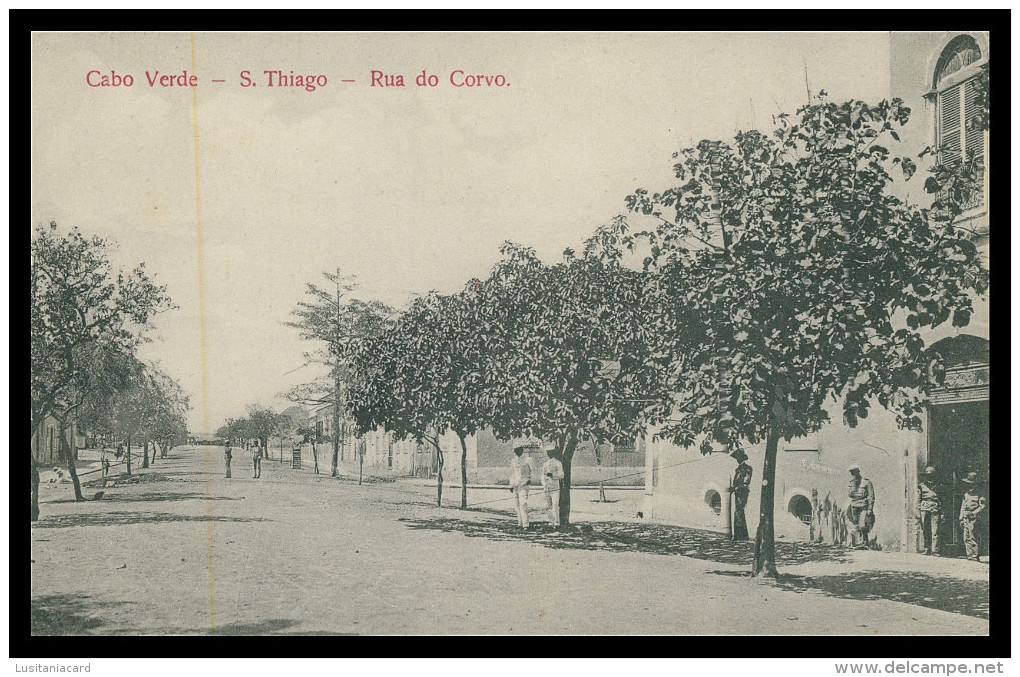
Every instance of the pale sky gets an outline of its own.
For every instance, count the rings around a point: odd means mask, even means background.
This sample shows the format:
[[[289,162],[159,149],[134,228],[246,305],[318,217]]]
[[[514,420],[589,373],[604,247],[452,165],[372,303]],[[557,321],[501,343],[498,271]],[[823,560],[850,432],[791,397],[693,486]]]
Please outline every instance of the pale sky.
[[[889,96],[889,34],[877,33],[566,33],[196,33],[193,46],[190,33],[41,33],[33,35],[32,166],[33,227],[53,221],[116,240],[122,266],[143,262],[180,308],[159,317],[142,354],[179,380],[192,397],[191,429],[214,431],[226,417],[240,415],[248,403],[287,407],[278,396],[292,385],[315,378],[315,368],[301,368],[307,346],[285,322],[309,282],[338,267],[360,280],[358,295],[402,307],[415,293],[456,291],[472,276],[484,276],[498,258],[498,247],[507,238],[535,248],[545,260],[555,260],[566,246],[578,248],[591,231],[625,209],[624,198],[638,186],[661,190],[671,178],[672,152],[703,138],[730,138],[736,129],[770,128],[773,113],[794,110],[806,101],[805,66],[810,90],[826,89],[835,101],[854,98],[876,101]],[[296,87],[268,87],[264,70],[326,75],[328,84],[312,93]],[[509,87],[455,88],[448,78],[453,70],[504,76]],[[150,88],[145,71],[198,76],[198,88]],[[87,73],[93,71],[132,75],[132,87],[88,87]],[[403,76],[406,87],[371,87],[371,70]],[[439,77],[438,87],[417,87],[414,79],[423,69]],[[242,70],[249,70],[256,87],[241,87]],[[199,288],[199,250],[203,258],[203,289]]]

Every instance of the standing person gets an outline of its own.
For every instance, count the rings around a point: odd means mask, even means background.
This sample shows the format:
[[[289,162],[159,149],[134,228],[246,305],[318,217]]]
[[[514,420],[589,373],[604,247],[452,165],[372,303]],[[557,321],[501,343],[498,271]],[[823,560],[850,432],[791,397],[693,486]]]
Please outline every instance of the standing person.
[[[874,523],[873,507],[875,500],[874,488],[872,482],[861,475],[859,464],[854,464],[849,467],[851,478],[848,484],[848,495],[850,502],[846,515],[851,528],[852,546],[858,549],[870,549],[870,531]]]
[[[252,457],[254,474],[252,478],[260,478],[261,472],[262,449],[261,449],[259,441],[256,439],[251,439],[250,448]]]
[[[927,466],[922,474],[918,484],[919,514],[920,527],[924,544],[924,554],[939,556],[939,531],[942,519],[942,507],[935,482],[936,469],[932,466]]]
[[[550,446],[546,448],[548,459],[542,467],[542,482],[546,508],[551,523],[554,529],[558,529],[560,525],[560,508],[559,504],[560,490],[560,482],[564,477],[564,470],[555,446]]]
[[[978,481],[978,476],[976,472],[969,472],[962,480],[964,490],[959,517],[962,529],[967,558],[978,562],[982,549],[987,548],[987,498]]]
[[[302,440],[296,438],[293,443],[292,450],[292,467],[294,459],[300,456],[302,444]]]
[[[732,540],[749,540],[745,511],[754,469],[747,462],[748,456],[740,448],[730,455],[736,460],[738,464],[735,470],[730,489],[733,494],[735,507],[734,514]]]
[[[522,455],[527,447],[519,446],[513,449],[514,456],[511,458],[510,465],[509,487],[515,498],[515,506],[518,518],[518,527],[526,531],[529,527],[529,519],[527,509],[527,502],[529,494],[529,487],[531,476],[531,469],[530,460]]]
[[[228,438],[225,443],[224,450],[224,457],[226,469],[225,478],[231,478],[232,445],[230,439]]]
[[[105,483],[106,478],[108,477],[111,465],[107,451],[104,446],[101,450],[101,457],[102,477]]]

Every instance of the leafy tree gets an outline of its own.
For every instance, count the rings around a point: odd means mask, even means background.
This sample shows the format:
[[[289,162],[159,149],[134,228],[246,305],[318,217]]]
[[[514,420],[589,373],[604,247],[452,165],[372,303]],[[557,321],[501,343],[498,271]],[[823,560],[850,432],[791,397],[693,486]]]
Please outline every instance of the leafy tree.
[[[660,293],[684,312],[656,320],[683,350],[670,368],[680,375],[677,393],[650,410],[651,422],[663,425],[659,434],[685,446],[710,438],[732,446],[765,441],[760,516],[752,574],[776,576],[773,515],[778,442],[814,431],[828,421],[827,398],[841,398],[847,425],[865,417],[873,401],[894,411],[902,426],[918,427],[927,390],[940,382],[939,357],[926,349],[921,330],[948,322],[961,328],[970,322],[973,295],[987,290],[987,275],[974,244],[954,224],[956,210],[944,201],[927,210],[898,199],[891,189],[897,174],[908,180],[917,167],[912,158],[895,157],[889,146],[898,140],[897,128],[908,122],[909,110],[897,99],[872,105],[857,101],[835,104],[822,95],[792,116],[780,115],[774,134],[738,133],[732,143],[705,141],[674,154],[676,185],[652,194],[642,188],[628,198],[628,208],[653,220],[655,226],[630,235],[626,218],[617,219],[613,231],[623,246],[649,248],[646,267],[657,275]]]
[[[148,468],[150,463],[148,452],[151,443],[154,462],[159,446],[165,450],[180,440],[187,438],[186,414],[189,407],[189,399],[175,380],[150,365],[134,362],[130,367],[126,386],[115,396],[111,414],[112,431],[119,437],[125,440],[127,473],[130,474],[133,457],[131,452],[132,442],[140,442],[142,447],[142,468]]]
[[[76,350],[78,356],[76,360],[79,367],[72,380],[72,386],[67,395],[66,406],[50,414],[57,420],[61,441],[61,452],[71,475],[76,501],[84,500],[76,468],[76,461],[74,453],[67,443],[65,433],[72,419],[83,429],[112,431],[112,415],[117,397],[131,386],[133,373],[141,366],[133,355],[118,352],[117,346],[86,344]]]
[[[113,431],[116,437],[125,441],[125,454],[126,472],[130,475],[132,471],[132,442],[143,442],[144,448],[143,459],[147,459],[147,441],[145,436],[151,410],[150,381],[145,365],[137,361],[131,364],[127,387],[121,390],[115,400],[111,418]]]
[[[93,384],[98,386],[91,390],[80,394],[81,405],[76,413],[76,420],[81,429],[87,431],[94,437],[104,436],[109,438],[113,433],[113,417],[116,400],[119,393],[130,386],[132,373],[137,361],[134,355],[121,355],[104,351],[97,356],[102,360],[96,371],[105,378],[92,380]]]
[[[97,371],[87,368],[95,347],[100,346],[119,354],[131,354],[142,339],[142,332],[154,315],[172,307],[164,287],[154,284],[145,272],[144,263],[127,272],[115,270],[110,260],[111,242],[99,237],[86,237],[75,229],[65,234],[58,233],[55,222],[48,228],[36,228],[31,245],[31,436],[35,435],[46,417],[74,408],[75,392],[90,391],[89,374],[96,375]],[[32,466],[32,518],[38,517],[38,472],[33,455]]]
[[[268,441],[270,437],[285,434],[291,428],[291,419],[287,416],[273,412],[271,409],[258,405],[252,404],[247,407],[247,429],[251,436],[260,440],[262,448],[268,453]]]
[[[294,432],[302,441],[306,442],[312,440],[315,435],[315,430],[312,426],[305,424],[296,427]]]
[[[151,388],[150,393],[153,399],[150,405],[151,423],[151,434],[153,442],[153,460],[155,460],[156,446],[158,444],[163,455],[187,437],[187,413],[190,408],[190,399],[184,392],[179,383],[167,375],[153,369],[150,375]]]
[[[471,291],[453,295],[441,295],[434,292],[415,300],[382,335],[364,341],[352,361],[354,378],[350,404],[350,414],[362,432],[381,426],[398,439],[412,437],[419,442],[427,441],[435,448],[438,460],[437,503],[442,502],[444,455],[439,441],[442,434],[450,430],[457,435],[461,445],[461,507],[467,507],[467,454],[466,439],[485,423],[487,414],[483,404],[485,320],[479,315],[477,301]]]
[[[503,259],[478,287],[476,313],[485,348],[483,402],[496,436],[502,438],[533,436],[554,440],[561,455],[565,476],[560,497],[561,521],[569,524],[572,457],[581,441],[628,443],[646,426],[645,400],[661,398],[667,385],[663,368],[670,360],[669,352],[659,352],[651,342],[647,304],[656,297],[646,291],[649,275],[621,266],[621,256],[612,246],[618,237],[604,230],[591,239],[581,257],[567,249],[561,262],[545,266],[531,249],[507,242],[502,249]]]
[[[224,425],[219,428],[216,433],[217,437],[234,440],[235,443],[244,439],[249,439],[254,436],[250,428],[248,418],[227,418]]]
[[[328,370],[327,376],[312,383],[299,385],[285,396],[291,401],[308,406],[332,405],[332,458],[331,477],[337,477],[341,438],[341,413],[345,406],[344,386],[349,376],[349,360],[358,341],[382,331],[392,310],[384,304],[374,301],[366,302],[350,298],[350,292],[354,291],[353,277],[342,275],[338,268],[335,273],[323,272],[328,284],[324,286],[308,283],[306,291],[311,300],[299,302],[292,314],[296,319],[285,324],[298,329],[302,338],[318,344],[316,349],[304,354],[308,362],[324,365]]]

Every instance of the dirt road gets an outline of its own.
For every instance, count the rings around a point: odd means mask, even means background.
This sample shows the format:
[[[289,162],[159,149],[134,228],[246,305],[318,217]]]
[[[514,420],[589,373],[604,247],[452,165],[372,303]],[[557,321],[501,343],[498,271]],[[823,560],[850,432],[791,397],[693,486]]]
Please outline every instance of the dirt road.
[[[337,480],[266,460],[261,479],[253,479],[243,454],[235,454],[233,479],[225,479],[220,447],[183,447],[155,463],[139,481],[106,488],[104,499],[75,504],[69,492],[45,492],[33,534],[33,634],[440,634],[451,633],[632,634],[988,634],[987,565],[947,561],[931,569],[923,557],[890,553],[853,553],[803,544],[780,544],[781,582],[763,583],[746,577],[747,544],[734,544],[712,533],[633,521],[589,521],[590,528],[563,534],[540,528],[525,536],[516,531],[510,503],[481,493],[473,510],[434,506],[432,488],[411,482]]]

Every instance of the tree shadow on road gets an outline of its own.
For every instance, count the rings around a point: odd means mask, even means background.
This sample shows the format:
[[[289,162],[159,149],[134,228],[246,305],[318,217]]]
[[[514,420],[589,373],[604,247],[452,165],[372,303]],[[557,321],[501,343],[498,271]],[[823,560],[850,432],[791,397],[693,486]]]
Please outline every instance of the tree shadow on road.
[[[400,518],[409,528],[459,532],[471,537],[481,537],[499,541],[525,541],[556,549],[579,549],[612,552],[639,552],[664,555],[682,555],[696,559],[750,567],[753,557],[753,541],[732,541],[727,536],[714,532],[670,525],[609,522],[594,522],[571,525],[562,531],[554,531],[545,523],[534,523],[529,531],[521,532],[512,520],[484,520],[476,521],[441,517],[429,519]],[[846,552],[839,548],[803,542],[778,542],[776,546],[778,564],[788,566],[818,561],[849,562]]]
[[[243,500],[245,497],[211,496],[197,492],[175,492],[171,491],[161,492],[157,491],[140,494],[120,494],[107,491],[101,500],[105,503],[149,502],[193,500],[210,500],[214,501],[227,500]],[[73,499],[58,499],[44,502],[49,504],[70,503],[80,502]]]
[[[115,484],[118,486],[124,486],[162,482],[172,482],[177,481],[174,476],[178,473],[168,474],[156,472],[146,472],[128,475],[123,473],[116,475],[111,475],[107,477],[106,486],[110,487]],[[81,486],[91,488],[103,488],[103,479],[100,477],[84,482]]]
[[[283,632],[298,622],[290,619],[267,619],[262,621],[247,623],[233,623],[217,627],[209,631],[210,635],[237,636],[286,635],[298,635],[302,636],[313,635],[355,635],[358,633],[346,633],[323,631],[311,631],[303,632],[297,631]]]
[[[125,512],[117,511],[111,512],[58,515],[43,517],[32,524],[33,528],[55,528],[105,526],[115,526],[135,524],[147,524],[181,522],[260,522],[260,518],[193,515],[182,515],[170,513],[144,512]]]
[[[130,602],[100,602],[85,595],[56,594],[31,599],[31,632],[32,636],[43,635],[81,635],[94,634],[107,623],[102,618],[96,617],[96,613],[108,608],[130,604]]]
[[[989,619],[989,585],[987,581],[961,579],[945,576],[934,576],[919,572],[868,570],[835,575],[815,576],[783,575],[777,582],[777,587],[798,592],[817,591],[828,596],[858,600],[886,599],[985,619]]]

